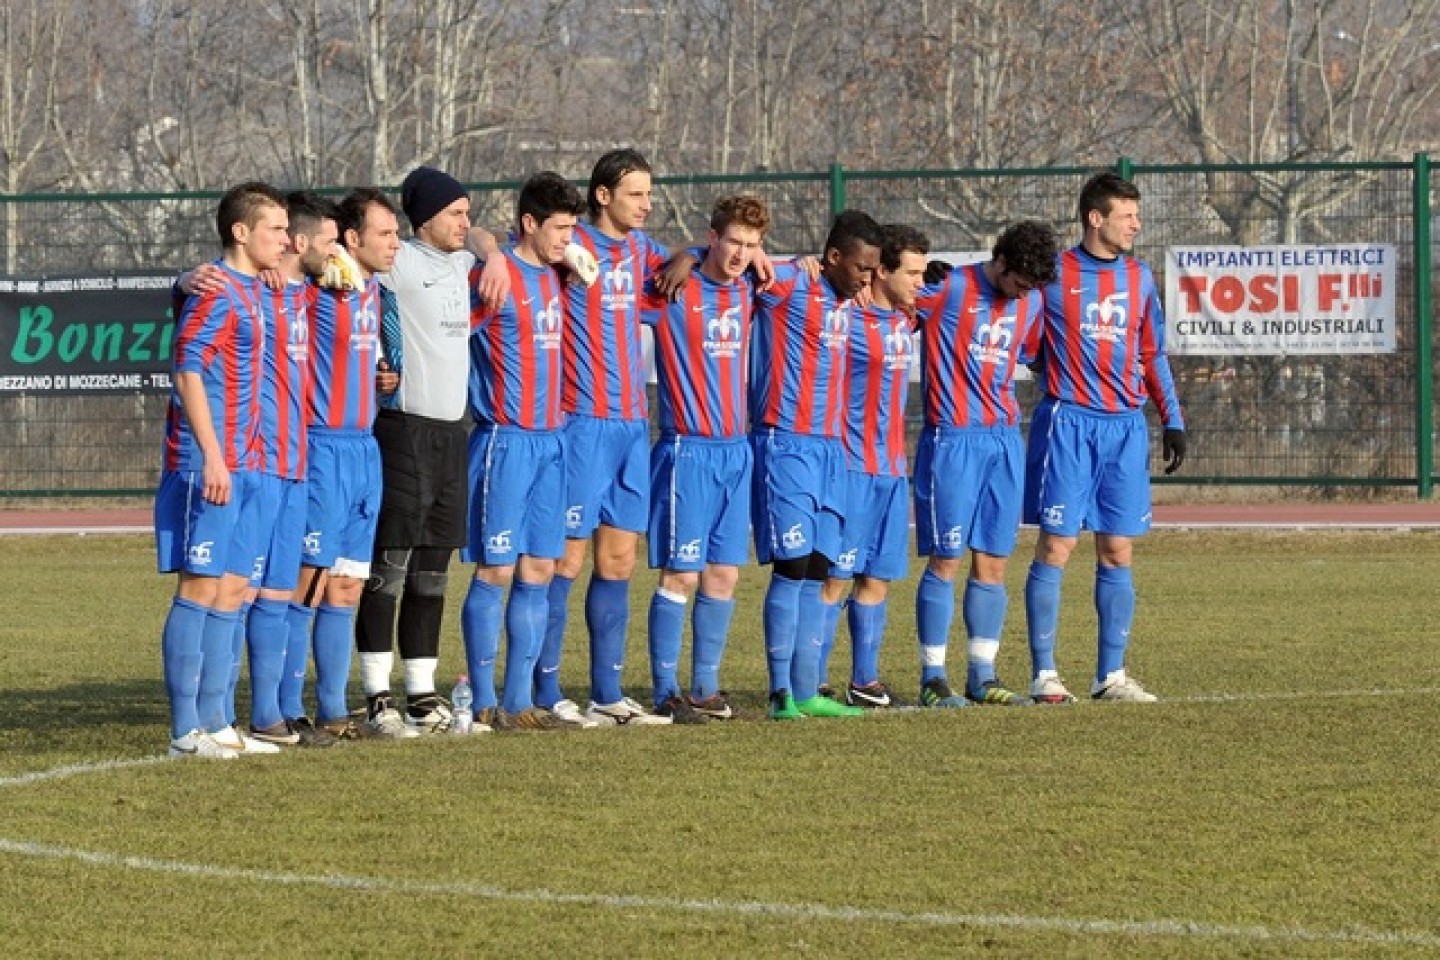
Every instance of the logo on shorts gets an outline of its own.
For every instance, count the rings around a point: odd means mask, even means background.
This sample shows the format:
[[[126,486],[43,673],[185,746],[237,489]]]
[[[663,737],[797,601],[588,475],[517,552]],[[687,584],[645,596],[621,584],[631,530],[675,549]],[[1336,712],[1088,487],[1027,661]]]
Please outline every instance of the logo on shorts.
[[[676,550],[676,560],[680,562],[692,563],[700,561],[700,540],[696,539],[680,545]]]
[[[511,531],[507,529],[498,532],[487,538],[487,546],[489,551],[495,553],[509,553],[513,550]]]
[[[264,555],[256,557],[252,569],[251,579],[255,581],[261,580],[264,576],[266,564]]]
[[[580,503],[571,506],[566,510],[565,519],[567,529],[576,529],[580,528],[583,518],[583,507]]]
[[[742,323],[740,306],[735,306],[727,309],[709,321],[706,327],[706,338],[703,343],[703,348],[708,355],[719,358],[733,358],[739,354],[741,347],[741,329]]]
[[[321,550],[321,531],[316,530],[307,532],[303,541],[303,551],[308,556],[314,556],[319,554]]]
[[[836,560],[836,566],[841,570],[849,572],[854,569],[858,553],[858,548],[853,548],[850,550],[840,553]]]
[[[842,304],[825,313],[821,336],[821,343],[824,348],[835,350],[844,349],[847,343],[850,317],[849,309],[846,305]]]
[[[550,299],[544,308],[535,311],[532,320],[534,341],[538,349],[559,351],[561,342],[561,328],[563,315],[560,300],[556,297]]]
[[[1008,362],[1009,352],[1014,336],[1015,315],[1009,314],[994,318],[991,322],[979,324],[976,329],[974,339],[969,345],[968,350],[972,357],[980,364],[999,364]]]
[[[952,527],[945,531],[942,537],[942,542],[945,547],[949,549],[959,549],[963,547],[964,541],[964,537],[963,526],[958,525]]]
[[[1128,312],[1124,302],[1129,296],[1125,291],[1113,293],[1098,303],[1091,303],[1086,307],[1085,317],[1080,326],[1082,336],[1098,341],[1113,343],[1124,341],[1128,322]]]
[[[195,566],[209,566],[213,559],[213,541],[205,541],[191,545],[188,551],[189,563]]]
[[[1055,527],[1062,526],[1064,522],[1064,515],[1065,505],[1061,504],[1057,504],[1045,508],[1042,515],[1042,526],[1049,527]]]
[[[783,546],[788,549],[797,549],[805,546],[807,542],[799,524],[796,524],[784,532],[781,538]]]

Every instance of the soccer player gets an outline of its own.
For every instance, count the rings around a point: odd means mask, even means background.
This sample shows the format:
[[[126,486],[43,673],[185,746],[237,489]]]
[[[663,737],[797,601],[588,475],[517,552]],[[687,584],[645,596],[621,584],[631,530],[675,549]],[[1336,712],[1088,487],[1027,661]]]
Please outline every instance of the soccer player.
[[[1081,190],[1077,209],[1084,234],[1081,243],[1059,255],[1056,279],[1044,286],[1042,399],[1032,420],[1026,467],[1025,519],[1041,528],[1026,584],[1026,607],[1032,663],[1031,699],[1048,704],[1074,700],[1057,673],[1054,653],[1063,573],[1083,527],[1095,532],[1097,566],[1094,599],[1098,620],[1097,670],[1089,691],[1096,700],[1150,702],[1157,698],[1125,672],[1125,659],[1136,602],[1131,571],[1134,538],[1147,532],[1151,522],[1148,434],[1143,408],[1147,396],[1155,401],[1163,428],[1162,452],[1168,475],[1183,465],[1187,444],[1184,423],[1166,354],[1163,312],[1153,276],[1147,265],[1130,255],[1140,224],[1138,188],[1111,172],[1090,177]]]
[[[477,563],[462,613],[462,627],[471,682],[475,692],[475,726],[514,730],[551,730],[583,726],[533,702],[533,672],[546,633],[548,584],[564,548],[565,450],[561,433],[563,291],[556,265],[562,262],[583,205],[578,192],[560,175],[546,171],[529,178],[518,195],[515,244],[500,253],[510,273],[510,293],[501,307],[490,306],[479,300],[479,269],[472,271],[470,411],[475,423],[469,442],[470,532],[464,558]],[[497,703],[494,678],[503,615],[507,643],[502,705]]]
[[[1057,243],[1052,230],[1033,220],[1007,226],[997,239],[988,262],[951,269],[937,284],[924,288],[916,302],[917,323],[922,336],[921,362],[925,425],[917,449],[914,492],[918,552],[929,559],[917,589],[916,606],[921,658],[921,706],[942,708],[978,704],[1019,705],[1026,700],[999,682],[995,665],[1008,604],[1004,580],[1007,559],[1015,546],[1020,518],[1024,456],[1014,384],[1015,364],[1033,361],[1039,338],[1041,303],[1039,287],[1053,278]],[[955,581],[967,548],[971,558],[961,606],[967,634],[965,696],[954,694],[945,671],[948,639],[955,608]]]
[[[266,331],[258,273],[277,266],[287,246],[287,216],[282,196],[266,184],[248,181],[223,195],[217,211],[217,230],[224,250],[217,264],[227,275],[220,291],[188,297],[177,321],[174,361],[174,385],[167,414],[163,470],[154,510],[159,572],[177,572],[177,589],[162,632],[162,662],[171,711],[171,757],[233,758],[241,754],[212,736],[225,727],[223,702],[230,689],[232,649],[240,607],[259,556],[257,475],[253,469],[259,425]],[[245,738],[233,735],[240,748],[249,748]]]
[[[852,308],[848,348],[847,399],[845,407],[846,503],[840,549],[823,590],[825,622],[819,676],[824,681],[837,627],[846,581],[854,580],[847,617],[852,644],[852,672],[845,696],[846,703],[860,708],[887,708],[893,704],[891,693],[879,677],[879,652],[884,633],[889,582],[903,577],[908,570],[909,512],[905,433],[905,413],[913,346],[908,314],[923,283],[929,244],[926,237],[914,228],[889,224],[881,229],[880,261],[871,288],[871,304]]]
[[[757,297],[749,398],[754,464],[752,524],[759,561],[774,565],[762,612],[770,695],[770,716],[775,719],[858,715],[864,711],[820,696],[818,671],[824,614],[821,589],[840,547],[840,527],[845,508],[845,453],[842,440],[847,396],[844,374],[851,317],[850,299],[869,284],[880,261],[880,227],[864,212],[846,211],[837,216],[825,243],[820,277],[813,281],[798,263],[777,265],[774,283]]]
[[[358,276],[340,278],[336,286],[316,288],[309,310],[312,387],[308,431],[308,499],[297,604],[292,606],[291,629],[305,633],[312,615],[319,725],[332,735],[345,740],[362,734],[395,739],[414,735],[393,707],[367,713],[362,732],[348,716],[346,692],[353,639],[353,615],[369,575],[382,486],[380,455],[373,433],[378,393],[394,392],[399,377],[379,367],[381,293],[376,274],[391,270],[400,245],[395,207],[382,192],[361,187],[344,196],[337,210],[340,241],[358,269]]]
[[[469,369],[469,275],[477,257],[467,247],[470,238],[469,199],[461,183],[444,172],[423,165],[410,173],[401,185],[402,207],[416,236],[401,244],[392,267],[381,275],[383,362],[401,376],[398,391],[383,398],[374,428],[383,466],[383,488],[371,574],[358,607],[356,638],[368,715],[373,720],[396,708],[390,691],[397,626],[406,693],[405,722],[418,733],[448,729],[451,710],[436,691],[435,678],[450,560],[454,549],[465,544],[467,528],[467,404]]]
[[[593,167],[586,200],[590,221],[577,223],[573,240],[591,253],[599,266],[599,281],[590,285],[570,283],[565,286],[564,374],[561,403],[566,416],[564,435],[567,451],[565,550],[548,588],[546,637],[535,672],[536,702],[573,721],[581,718],[579,707],[560,690],[559,675],[570,590],[583,565],[591,537],[595,545],[594,565],[583,606],[590,643],[591,703],[583,716],[600,725],[643,724],[654,720],[638,702],[622,695],[621,681],[630,616],[629,592],[640,532],[645,529],[649,497],[649,418],[638,294],[669,256],[666,250],[641,230],[651,210],[651,170],[644,157],[632,149],[617,149],[604,154]]]
[[[649,610],[649,646],[656,713],[679,724],[732,718],[733,709],[719,686],[719,670],[728,635],[740,565],[748,559],[752,453],[746,439],[745,390],[754,293],[746,274],[771,222],[767,206],[752,196],[729,196],[718,201],[712,211],[707,256],[673,300],[665,300],[651,287],[644,298],[644,321],[654,327],[661,435],[652,450],[650,474],[649,565],[662,571]],[[699,587],[692,618],[692,668],[689,695],[683,693],[677,678],[686,604]]]

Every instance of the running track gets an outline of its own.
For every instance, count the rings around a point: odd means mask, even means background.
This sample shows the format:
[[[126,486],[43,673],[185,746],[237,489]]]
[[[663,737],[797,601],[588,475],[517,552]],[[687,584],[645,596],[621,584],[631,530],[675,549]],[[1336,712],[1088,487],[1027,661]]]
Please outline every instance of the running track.
[[[1157,505],[1155,509],[1155,526],[1174,528],[1346,528],[1357,529],[1440,528],[1440,502],[1407,502],[1350,504],[1284,503],[1242,504]],[[149,533],[152,528],[149,508],[115,509],[34,510],[0,510],[0,535],[29,534]]]

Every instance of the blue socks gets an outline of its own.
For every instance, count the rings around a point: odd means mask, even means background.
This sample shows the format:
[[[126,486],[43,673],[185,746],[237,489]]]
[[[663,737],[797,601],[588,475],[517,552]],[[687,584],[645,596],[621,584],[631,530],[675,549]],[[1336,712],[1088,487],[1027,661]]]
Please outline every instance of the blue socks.
[[[316,610],[313,634],[318,709],[317,716],[321,723],[347,718],[348,710],[346,694],[353,645],[353,608],[322,604]]]
[[[598,703],[614,703],[622,698],[621,678],[626,657],[627,635],[630,617],[629,596],[630,581],[604,579],[592,574],[585,599],[585,617],[590,639],[590,666],[591,698]]]
[[[1113,672],[1123,669],[1135,607],[1135,595],[1131,568],[1125,567],[1111,567],[1097,565],[1094,599],[1099,626],[1096,680],[1102,680]]]
[[[572,578],[555,575],[548,586],[546,632],[534,675],[535,693],[535,702],[548,708],[564,698],[559,681],[559,673],[568,616],[568,604],[570,592],[574,582]]]
[[[823,622],[821,632],[821,645],[817,672],[819,683],[823,685],[828,683],[829,669],[829,663],[837,635],[841,609],[844,604],[843,600],[834,603],[823,603]]]
[[[821,581],[807,579],[801,583],[797,605],[797,625],[790,671],[791,679],[791,692],[798,703],[818,696],[819,674],[819,662],[822,643],[821,633],[824,621],[824,606],[821,594],[823,585]]]
[[[211,732],[223,729],[227,724],[224,702],[229,692],[233,658],[233,647],[239,614],[235,611],[223,612],[210,609],[206,615],[201,635],[201,663],[197,709],[202,727]]]
[[[1032,662],[1032,679],[1042,671],[1056,671],[1054,653],[1060,605],[1063,568],[1044,564],[1037,560],[1030,565],[1025,591],[1028,637]]]
[[[509,598],[505,610],[505,628],[507,636],[506,657],[502,706],[509,713],[518,713],[533,706],[532,687],[536,661],[543,645],[548,614],[548,584],[529,584],[516,578],[511,585]]]
[[[852,640],[852,668],[851,683],[857,686],[864,686],[878,680],[878,661],[887,615],[887,605],[885,601],[871,605],[861,604],[852,598],[849,603],[847,620]]]
[[[288,603],[260,597],[253,605],[246,620],[251,686],[251,725],[260,730],[282,722],[284,717],[280,709],[279,694],[286,663],[288,639]]]
[[[791,664],[794,654],[798,621],[801,583],[773,572],[766,595],[762,615],[770,693],[791,689]]]
[[[997,680],[995,662],[1008,605],[1008,594],[1003,584],[987,584],[969,578],[964,592],[962,606],[968,639],[967,650],[967,690],[977,693],[985,683]]]
[[[237,614],[234,634],[232,638],[231,669],[226,696],[223,702],[225,724],[234,726],[236,718],[236,696],[246,648],[247,623],[252,604],[247,602],[242,604]]]
[[[283,675],[279,687],[279,704],[281,712],[286,719],[295,719],[307,715],[303,701],[303,691],[311,645],[311,635],[314,619],[314,610],[310,607],[292,602],[287,609],[287,636],[284,657]]]
[[[171,710],[171,730],[173,738],[178,738],[201,726],[197,704],[202,664],[202,635],[209,608],[177,596],[173,600],[163,628],[161,642],[164,679]]]
[[[474,710],[496,708],[495,663],[498,656],[503,610],[504,590],[473,577],[461,613],[461,622],[468,672],[474,695]]]
[[[678,662],[682,648],[685,611],[685,600],[658,589],[652,596],[648,617],[648,642],[654,703],[658,707],[670,697],[679,695]]]
[[[949,632],[954,615],[955,601],[953,582],[942,579],[927,568],[917,586],[916,603],[917,626],[922,660],[921,685],[931,680],[946,678],[945,661]]]
[[[692,694],[697,700],[706,698],[719,692],[719,669],[728,638],[728,632],[735,607],[734,600],[719,600],[701,592],[697,594],[692,620]]]

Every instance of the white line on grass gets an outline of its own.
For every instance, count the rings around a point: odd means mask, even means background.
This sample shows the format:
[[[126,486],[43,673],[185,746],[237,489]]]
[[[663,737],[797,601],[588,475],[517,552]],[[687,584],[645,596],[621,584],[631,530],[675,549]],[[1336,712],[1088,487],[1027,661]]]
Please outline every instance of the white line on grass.
[[[72,860],[98,866],[204,878],[413,895],[460,896],[495,901],[665,912],[687,912],[814,921],[837,921],[947,927],[1001,928],[1028,931],[1090,935],[1287,942],[1303,942],[1440,947],[1440,935],[1422,932],[1393,932],[1362,929],[1318,930],[1295,927],[1235,926],[1174,920],[1134,921],[1010,915],[916,912],[819,904],[677,898],[558,892],[544,889],[512,890],[469,883],[431,883],[339,874],[307,874],[222,867],[135,856],[126,856],[0,838],[0,852],[53,860]]]
[[[0,788],[24,786],[35,783],[116,770],[141,767],[169,761],[167,756],[161,755],[152,757],[124,760],[115,760],[67,765],[13,776],[0,777]]]

